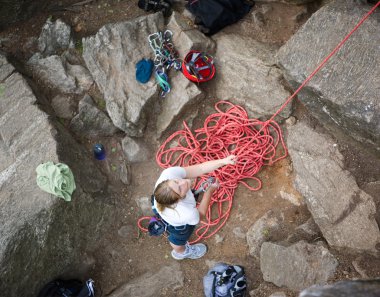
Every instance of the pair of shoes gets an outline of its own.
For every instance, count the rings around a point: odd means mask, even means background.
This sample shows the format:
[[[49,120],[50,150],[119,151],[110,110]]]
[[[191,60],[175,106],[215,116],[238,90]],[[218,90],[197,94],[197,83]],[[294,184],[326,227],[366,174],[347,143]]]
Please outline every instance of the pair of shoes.
[[[171,254],[173,258],[177,260],[190,259],[196,259],[200,258],[205,255],[207,251],[207,247],[206,245],[201,243],[192,245],[190,245],[187,243],[186,245],[185,252],[181,254],[182,253],[178,253],[174,250],[172,250]]]

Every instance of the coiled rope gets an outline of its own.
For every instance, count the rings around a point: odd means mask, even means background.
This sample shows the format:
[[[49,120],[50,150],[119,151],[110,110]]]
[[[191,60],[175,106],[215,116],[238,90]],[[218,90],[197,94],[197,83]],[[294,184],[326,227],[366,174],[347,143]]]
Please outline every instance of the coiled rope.
[[[236,154],[238,162],[234,166],[228,165],[214,171],[214,176],[219,179],[221,186],[218,191],[215,191],[206,215],[206,221],[202,221],[199,228],[195,232],[197,237],[192,243],[211,237],[224,225],[230,214],[235,189],[241,184],[254,191],[261,189],[261,181],[255,176],[263,165],[271,165],[287,156],[287,150],[283,139],[281,127],[273,120],[327,62],[374,11],[380,4],[380,0],[358,23],[304,81],[292,95],[288,97],[284,103],[272,116],[269,120],[262,122],[256,119],[249,119],[245,110],[241,107],[226,101],[220,101],[215,106],[217,113],[211,115],[205,120],[204,127],[195,131],[194,136],[184,121],[184,130],[178,131],[171,135],[160,147],[156,155],[156,161],[163,169],[172,166],[187,166],[201,163],[207,161],[223,158],[231,154]],[[208,176],[202,176],[197,182],[196,187],[206,180]],[[225,111],[221,110],[222,105],[227,106]],[[249,185],[248,180],[253,181],[253,185]],[[142,230],[141,223],[142,217],[138,223]]]
[[[235,189],[241,184],[253,191],[261,189],[261,180],[255,176],[260,170],[263,165],[270,165],[287,156],[287,152],[279,125],[275,122],[267,124],[256,119],[249,119],[247,112],[241,107],[226,101],[220,101],[214,106],[217,112],[208,116],[205,121],[204,127],[195,131],[194,136],[184,121],[185,129],[175,132],[159,148],[156,157],[157,163],[164,168],[172,166],[188,166],[216,159],[220,159],[232,154],[237,155],[237,161],[235,165],[228,165],[214,171],[213,175],[220,181],[220,187],[212,197],[205,221],[201,221],[200,226],[195,232],[197,238],[192,242],[196,242],[203,238],[208,238],[217,232],[225,223],[229,216]],[[208,177],[203,175],[197,182],[195,188],[199,187]],[[211,213],[214,208],[217,213]],[[279,144],[282,149],[278,149]]]

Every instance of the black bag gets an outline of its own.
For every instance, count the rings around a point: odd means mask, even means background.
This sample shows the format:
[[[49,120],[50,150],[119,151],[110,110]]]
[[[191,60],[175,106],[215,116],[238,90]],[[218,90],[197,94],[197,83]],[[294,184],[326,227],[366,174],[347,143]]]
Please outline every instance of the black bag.
[[[204,288],[204,292],[206,297],[242,297],[246,296],[247,288],[246,282],[246,278],[243,267],[236,265],[230,265],[223,263],[218,263],[211,269],[207,273],[203,280]]]
[[[189,0],[185,7],[199,20],[196,23],[201,26],[201,31],[207,35],[211,35],[217,32],[226,26],[227,26],[236,22],[249,12],[254,3],[253,1],[241,0]]]
[[[38,295],[38,297],[94,297],[95,295],[93,283],[92,279],[87,280],[85,283],[77,279],[64,280],[59,279],[52,281],[45,285],[42,289]]]
[[[171,11],[171,3],[168,1],[170,0],[139,0],[138,3],[138,7],[148,12],[151,11],[155,12],[162,11],[164,16],[169,16]]]
[[[149,222],[148,228],[148,232],[150,236],[159,236],[164,234],[167,228],[166,224],[158,217],[156,216],[152,216]]]

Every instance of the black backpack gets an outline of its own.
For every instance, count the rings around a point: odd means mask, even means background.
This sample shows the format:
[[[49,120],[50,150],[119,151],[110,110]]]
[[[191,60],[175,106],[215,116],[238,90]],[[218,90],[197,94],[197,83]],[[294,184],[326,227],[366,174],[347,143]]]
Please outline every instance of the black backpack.
[[[42,289],[38,295],[38,297],[94,297],[95,295],[93,283],[92,279],[87,280],[85,283],[77,279],[64,280],[59,279],[52,281],[45,285]]]
[[[138,7],[148,12],[151,11],[155,12],[162,11],[164,16],[169,16],[171,11],[171,2],[168,0],[139,0],[138,3]]]
[[[246,278],[245,273],[243,267],[236,265],[230,265],[223,263],[218,263],[211,269],[207,273],[203,280],[204,288],[204,292],[206,297],[245,297],[247,290]]]
[[[207,35],[211,35],[217,32],[226,26],[235,23],[248,13],[253,5],[254,5],[254,1],[242,0],[189,0],[186,7],[196,18],[196,24],[200,26],[201,31]]]

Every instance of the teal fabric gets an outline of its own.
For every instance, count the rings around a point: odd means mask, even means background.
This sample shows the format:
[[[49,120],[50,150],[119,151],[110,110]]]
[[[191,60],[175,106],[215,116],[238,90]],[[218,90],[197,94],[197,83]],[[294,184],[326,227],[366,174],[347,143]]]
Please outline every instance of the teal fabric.
[[[55,164],[49,160],[48,162],[41,164],[36,168],[37,178],[37,184],[42,190],[55,195],[62,198],[66,201],[71,201],[71,196],[74,191],[76,187],[73,174],[70,168],[66,164],[60,163]]]
[[[151,76],[153,70],[154,64],[152,60],[148,59],[141,59],[136,65],[136,78],[140,83],[144,83],[148,82]]]

